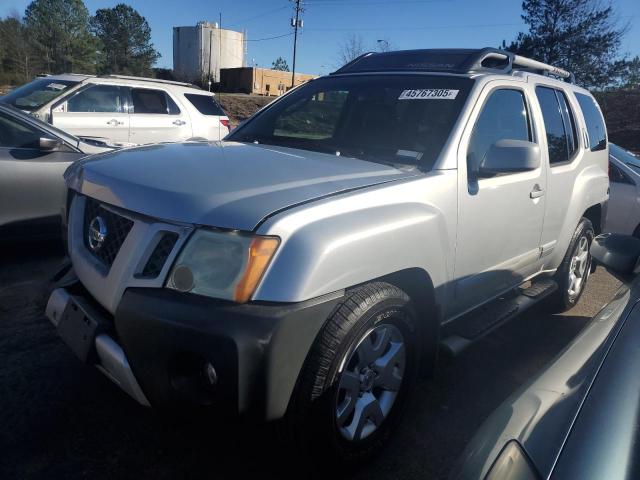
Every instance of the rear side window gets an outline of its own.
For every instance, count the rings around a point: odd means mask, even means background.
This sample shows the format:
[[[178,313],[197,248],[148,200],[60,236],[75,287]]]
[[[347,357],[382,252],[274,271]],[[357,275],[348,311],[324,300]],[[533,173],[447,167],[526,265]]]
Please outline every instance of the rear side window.
[[[209,95],[189,94],[185,94],[185,96],[190,103],[203,115],[220,116],[226,116],[226,114],[215,100],[213,96]]]
[[[578,148],[577,137],[575,131],[575,124],[564,93],[548,87],[536,87],[536,95],[540,105],[543,117],[546,134],[549,159],[551,165],[564,163],[569,161]]]
[[[158,90],[139,88],[131,88],[131,97],[133,105],[133,114],[179,114],[180,112],[179,108],[176,104],[164,91]]]
[[[67,101],[67,112],[98,113],[124,113],[124,93],[121,87],[109,85],[94,85],[78,93]]]
[[[601,112],[595,100],[591,96],[579,93],[575,94],[583,114],[586,124],[590,147],[591,151],[597,151],[605,149],[607,144],[606,137],[606,129]]]
[[[468,167],[470,172],[477,172],[478,168],[489,149],[496,142],[503,139],[531,141],[531,132],[527,109],[523,92],[515,89],[500,89],[493,92],[485,103],[476,123],[471,138],[467,154]]]

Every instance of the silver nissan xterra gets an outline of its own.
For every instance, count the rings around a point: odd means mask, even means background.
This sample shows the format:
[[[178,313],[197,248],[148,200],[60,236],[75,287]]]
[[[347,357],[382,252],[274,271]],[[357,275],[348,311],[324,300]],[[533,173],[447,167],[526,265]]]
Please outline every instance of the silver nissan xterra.
[[[69,191],[65,213],[70,266],[49,298],[47,314],[66,343],[84,361],[94,365],[143,406],[207,406],[214,411],[282,422],[298,447],[350,462],[364,459],[384,443],[399,420],[417,378],[432,368],[438,351],[453,354],[540,300],[559,311],[572,307],[580,297],[592,267],[588,247],[601,228],[608,198],[607,137],[602,115],[591,94],[573,84],[569,72],[497,49],[473,50],[420,50],[365,54],[330,75],[296,88],[259,112],[221,142],[154,145],[95,156],[72,166],[65,175]]]

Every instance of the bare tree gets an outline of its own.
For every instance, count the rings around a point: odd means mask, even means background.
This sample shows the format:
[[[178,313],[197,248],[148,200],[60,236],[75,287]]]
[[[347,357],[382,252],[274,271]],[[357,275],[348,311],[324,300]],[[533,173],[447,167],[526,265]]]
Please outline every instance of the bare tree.
[[[338,59],[341,65],[346,64],[363,54],[367,51],[363,38],[357,34],[351,34],[342,41],[339,46]]]

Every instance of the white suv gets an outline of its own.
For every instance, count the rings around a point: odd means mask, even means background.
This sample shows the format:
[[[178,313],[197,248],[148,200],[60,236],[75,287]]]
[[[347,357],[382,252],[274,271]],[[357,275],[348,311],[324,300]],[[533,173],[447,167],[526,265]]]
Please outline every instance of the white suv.
[[[99,77],[86,75],[66,74],[38,78],[4,96],[0,100],[10,104],[77,136],[102,139],[118,145],[143,144],[192,140],[221,140],[229,131],[229,119],[214,98],[214,94],[189,84],[164,80],[112,75]]]

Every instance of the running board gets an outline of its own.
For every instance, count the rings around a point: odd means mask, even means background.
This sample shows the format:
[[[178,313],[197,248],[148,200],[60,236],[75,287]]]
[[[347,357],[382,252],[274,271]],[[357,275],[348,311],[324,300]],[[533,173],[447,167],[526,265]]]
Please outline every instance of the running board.
[[[480,308],[473,311],[454,321],[450,328],[444,327],[440,346],[443,351],[452,356],[456,356],[473,343],[550,295],[558,289],[557,283],[551,279],[542,279],[534,282],[527,288],[519,287],[509,294],[501,297]]]

